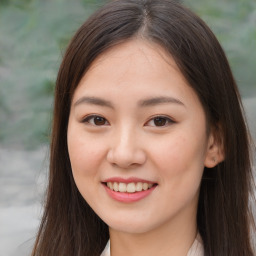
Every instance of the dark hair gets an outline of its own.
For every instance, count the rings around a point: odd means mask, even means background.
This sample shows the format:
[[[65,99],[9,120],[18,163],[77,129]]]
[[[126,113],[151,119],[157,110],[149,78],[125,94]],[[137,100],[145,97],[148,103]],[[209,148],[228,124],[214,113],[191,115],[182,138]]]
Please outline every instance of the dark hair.
[[[204,22],[192,12],[173,0],[117,0],[109,3],[92,15],[79,29],[73,38],[68,47],[59,70],[56,85],[51,147],[49,184],[45,209],[38,235],[32,255],[36,256],[77,255],[99,256],[104,248],[109,238],[108,227],[93,211],[80,194],[73,179],[67,146],[67,129],[72,96],[79,82],[92,63],[100,54],[116,45],[133,38],[141,38],[159,45],[171,54],[185,78],[197,94],[205,110],[209,125],[224,145],[225,160],[212,169],[205,168],[201,184],[197,217],[198,229],[203,239],[205,255],[210,256],[253,256],[250,240],[250,225],[252,221],[248,204],[250,193],[252,189],[252,167],[248,132],[245,122],[239,93],[226,57],[215,36]]]

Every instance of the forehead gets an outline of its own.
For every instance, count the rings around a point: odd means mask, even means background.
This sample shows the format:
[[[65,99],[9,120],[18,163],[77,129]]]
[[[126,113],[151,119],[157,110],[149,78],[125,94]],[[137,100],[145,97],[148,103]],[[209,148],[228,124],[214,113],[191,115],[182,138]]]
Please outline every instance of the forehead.
[[[155,43],[140,39],[132,39],[125,42],[119,44],[113,47],[104,52],[97,57],[92,64],[89,70],[96,68],[102,63],[106,64],[110,63],[114,65],[116,63],[120,64],[119,61],[122,60],[122,67],[127,68],[132,61],[132,64],[150,65],[152,69],[157,69],[160,65],[166,67],[171,66],[178,70],[177,66],[171,55],[164,49],[159,45]],[[143,67],[142,65],[140,71],[143,71]]]
[[[167,94],[173,94],[168,96],[181,97],[185,97],[198,101],[197,95],[194,91],[188,84],[186,80],[180,71],[171,55],[164,50],[161,46],[145,41],[137,39],[134,39],[116,46],[108,50],[96,58],[86,73],[81,80],[75,92],[74,97],[75,99],[83,94],[88,94],[92,93],[106,97],[109,97],[115,95],[118,97],[123,93],[127,97],[131,96],[131,99],[135,99],[139,96],[149,97]]]

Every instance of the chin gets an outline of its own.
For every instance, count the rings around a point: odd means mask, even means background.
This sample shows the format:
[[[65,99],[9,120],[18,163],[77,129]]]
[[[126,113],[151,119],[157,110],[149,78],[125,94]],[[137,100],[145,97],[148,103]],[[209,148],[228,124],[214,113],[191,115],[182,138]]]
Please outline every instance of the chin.
[[[109,225],[109,228],[116,231],[124,233],[136,234],[140,234],[148,232],[153,228],[148,226],[149,225],[144,225],[140,223],[141,224],[135,223],[131,223],[133,224],[126,222],[128,223],[118,224]]]
[[[135,234],[140,234],[148,232],[154,229],[161,224],[159,223],[154,223],[152,219],[152,218],[148,220],[145,218],[137,218],[136,220],[133,218],[123,218],[121,219],[117,217],[116,219],[109,219],[105,220],[105,222],[109,227],[111,229],[119,232]]]

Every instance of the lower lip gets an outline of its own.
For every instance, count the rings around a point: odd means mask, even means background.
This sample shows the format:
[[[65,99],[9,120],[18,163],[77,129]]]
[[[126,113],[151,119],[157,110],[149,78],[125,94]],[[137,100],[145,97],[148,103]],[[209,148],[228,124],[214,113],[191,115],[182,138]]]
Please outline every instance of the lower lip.
[[[156,187],[157,186],[154,186],[151,188],[147,190],[138,192],[131,193],[119,192],[114,191],[109,188],[105,185],[104,186],[109,196],[115,200],[120,201],[118,202],[123,202],[127,203],[134,202],[141,200],[148,196]]]

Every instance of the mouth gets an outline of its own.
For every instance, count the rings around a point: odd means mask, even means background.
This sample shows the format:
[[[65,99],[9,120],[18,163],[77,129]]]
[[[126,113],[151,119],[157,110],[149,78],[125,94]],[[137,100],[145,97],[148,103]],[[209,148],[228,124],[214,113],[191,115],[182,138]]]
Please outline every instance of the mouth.
[[[140,182],[131,182],[127,183],[121,182],[110,182],[111,181],[103,183],[106,186],[111,190],[116,192],[127,193],[134,193],[148,190],[152,188],[153,186],[157,186],[157,184],[156,183]]]
[[[135,202],[140,200],[150,195],[158,185],[157,183],[139,179],[129,179],[113,178],[111,179],[106,180],[101,184],[104,186],[107,193],[111,198],[120,202],[127,203]]]

